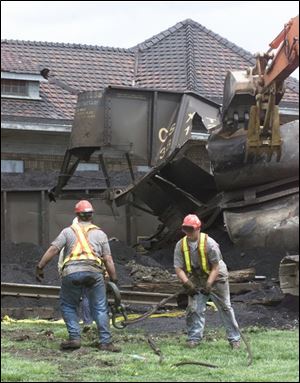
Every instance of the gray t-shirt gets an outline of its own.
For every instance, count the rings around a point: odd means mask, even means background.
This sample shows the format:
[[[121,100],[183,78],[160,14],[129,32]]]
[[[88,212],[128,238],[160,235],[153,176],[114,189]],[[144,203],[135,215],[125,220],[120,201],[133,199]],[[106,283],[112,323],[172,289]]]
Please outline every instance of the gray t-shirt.
[[[88,241],[96,255],[100,258],[111,254],[110,248],[107,236],[102,230],[94,229],[87,232]],[[51,243],[61,251],[63,248],[63,259],[65,259],[71,252],[77,242],[77,238],[72,228],[68,227],[63,229],[56,239]],[[64,276],[75,272],[82,271],[87,271],[100,272],[102,271],[97,262],[92,260],[81,260],[79,261],[71,261],[67,263],[62,272],[62,276]],[[83,227],[91,224],[88,222],[79,222]]]
[[[209,263],[219,263],[219,275],[217,278],[218,281],[224,280],[228,278],[228,274],[227,267],[224,261],[223,261],[221,252],[218,244],[215,240],[208,236],[206,246],[206,252]],[[199,246],[199,241],[190,241],[188,238],[188,244],[190,252],[191,258],[192,274],[196,274],[196,275],[207,279],[207,275],[202,272],[200,267]],[[182,251],[182,239],[176,243],[174,254],[174,268],[178,267],[185,270],[185,262],[184,257]]]

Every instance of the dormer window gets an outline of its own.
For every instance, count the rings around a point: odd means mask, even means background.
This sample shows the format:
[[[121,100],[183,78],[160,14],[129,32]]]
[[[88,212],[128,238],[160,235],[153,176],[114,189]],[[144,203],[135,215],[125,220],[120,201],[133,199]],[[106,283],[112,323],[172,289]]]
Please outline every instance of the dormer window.
[[[1,79],[1,96],[28,96],[28,82],[27,82],[23,80],[17,80]]]
[[[35,74],[25,74],[6,72],[1,72],[1,98],[27,99],[34,100],[39,100],[41,99],[39,94],[40,84],[41,81],[46,81],[41,75]]]

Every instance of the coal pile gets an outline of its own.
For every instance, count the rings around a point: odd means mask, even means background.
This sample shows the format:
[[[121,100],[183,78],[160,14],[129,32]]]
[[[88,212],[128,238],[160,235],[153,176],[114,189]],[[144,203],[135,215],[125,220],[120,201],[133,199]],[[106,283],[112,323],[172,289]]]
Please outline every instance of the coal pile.
[[[165,278],[164,272],[167,271],[171,274],[174,274],[173,259],[173,245],[168,249],[163,249],[145,254],[139,254],[131,247],[116,239],[110,239],[110,245],[112,254],[117,272],[120,285],[130,285],[133,281],[142,280],[159,279],[158,276],[161,272],[161,279]],[[215,230],[209,233],[220,245],[221,252],[229,270],[236,270],[250,267],[254,267],[257,275],[265,276],[269,279],[273,278],[277,279],[280,261],[286,254],[266,249],[238,249],[233,246],[225,232],[221,230]],[[39,246],[31,243],[14,243],[10,241],[2,241],[1,246],[2,259],[1,266],[1,277],[3,282],[25,283],[32,284],[37,283],[35,277],[35,269],[36,265],[46,250]],[[57,269],[58,258],[51,261],[45,268],[45,277],[43,283],[49,285],[60,285],[60,280]],[[144,266],[145,269],[140,268],[138,273],[131,271],[134,264]]]
[[[38,262],[46,250],[41,247],[31,243],[18,243],[18,244],[8,241],[3,241],[1,244],[1,282],[38,284],[35,278],[35,268]],[[1,307],[34,307],[38,308],[51,307],[53,313],[59,314],[59,304],[58,300],[40,298],[42,299],[5,296],[1,300]],[[53,260],[49,265],[45,271],[45,280],[42,284],[51,285],[60,285],[60,281],[57,269],[57,263]],[[19,315],[23,315],[21,311]],[[17,315],[15,317],[23,317]]]
[[[10,241],[1,241],[1,278],[2,282],[12,283],[39,284],[36,280],[35,275],[35,269],[38,262],[47,249],[41,247],[32,243],[14,243]],[[111,240],[110,245],[118,277],[120,285],[131,285],[132,281],[130,274],[131,270],[130,266],[125,265],[136,257],[135,251],[120,241],[116,240]],[[1,302],[1,307],[16,307],[20,308],[33,307],[51,307],[56,316],[60,318],[59,301],[55,299],[19,297],[3,296]],[[48,263],[44,270],[44,276],[43,285],[49,285],[60,286],[61,282],[57,267],[58,257]]]
[[[17,244],[10,241],[3,241],[1,244],[1,278],[2,282],[37,284],[35,277],[35,268],[38,262],[46,250],[32,243],[19,243]],[[44,284],[51,285],[59,285],[60,283],[57,267],[57,263],[53,260],[45,270],[45,280]]]
[[[112,240],[109,242],[117,274],[119,283],[121,285],[131,285],[132,281],[130,274],[130,267],[126,264],[136,258],[136,252],[130,247],[129,247],[121,241],[117,240]]]
[[[2,258],[1,265],[1,276],[2,282],[36,284],[35,273],[35,268],[39,260],[40,260],[46,249],[32,243],[14,243],[10,241],[1,241],[1,248]],[[139,269],[140,278],[142,278],[141,274],[146,277],[153,275],[157,275],[165,276],[165,269],[164,264],[169,266],[169,271],[173,271],[172,262],[172,257],[170,256],[170,262],[166,256],[167,252],[161,251],[155,254],[154,256],[137,254],[134,249],[128,246],[123,242],[113,238],[109,242],[120,285],[129,285],[133,283],[132,272],[132,266],[138,264],[145,267]],[[48,263],[45,268],[43,284],[60,286],[60,278],[58,272],[57,265],[58,257]],[[162,259],[162,264],[158,261]]]
[[[3,241],[1,244],[1,278],[2,282],[37,284],[35,277],[35,268],[39,260],[40,260],[46,249],[32,243],[19,243],[17,244],[10,241]],[[111,250],[115,264],[120,284],[131,284],[130,268],[125,265],[136,257],[135,251],[120,241],[112,240],[110,243]],[[45,269],[43,284],[60,286],[60,278],[58,272],[57,265],[58,257],[48,263]]]
[[[254,267],[256,271],[256,275],[265,276],[270,279],[273,278],[278,278],[279,269],[279,265],[282,258],[288,255],[284,250],[278,249],[270,249],[257,247],[247,248],[241,248],[234,246],[225,230],[221,227],[208,230],[207,232],[219,245],[224,260],[227,265],[229,271],[242,269],[250,267]]]
[[[145,266],[154,267],[159,267],[167,270],[172,273],[174,272],[173,259],[174,250],[175,246],[175,242],[174,245],[169,248],[161,249],[157,250],[153,252],[150,252],[137,258],[137,262]]]

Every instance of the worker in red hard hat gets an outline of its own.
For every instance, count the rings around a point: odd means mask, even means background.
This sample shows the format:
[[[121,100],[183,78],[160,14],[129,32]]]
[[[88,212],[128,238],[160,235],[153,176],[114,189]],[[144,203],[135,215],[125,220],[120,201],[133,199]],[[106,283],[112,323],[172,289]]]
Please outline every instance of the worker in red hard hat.
[[[81,333],[79,322],[78,311],[81,297],[84,290],[88,298],[90,306],[91,314],[97,325],[100,344],[98,349],[106,351],[117,352],[121,350],[111,342],[111,333],[109,327],[106,292],[104,280],[104,272],[107,271],[112,282],[117,283],[117,276],[108,241],[107,235],[97,226],[92,223],[94,209],[90,202],[85,200],[81,200],[76,204],[75,209],[77,220],[74,219],[72,225],[64,229],[60,233],[40,260],[36,268],[36,277],[40,282],[44,276],[43,270],[49,261],[59,254],[64,247],[64,252],[61,267],[62,284],[60,295],[60,305],[63,318],[66,324],[69,335],[69,340],[62,342],[61,349],[75,349],[81,347],[80,333]]]
[[[178,278],[182,283],[189,297],[186,320],[188,339],[187,345],[191,348],[198,346],[203,336],[205,321],[205,313],[207,300],[211,298],[218,308],[222,320],[226,330],[228,340],[232,348],[240,348],[240,334],[233,310],[230,301],[230,297],[227,267],[223,260],[219,246],[211,237],[201,231],[201,222],[197,215],[193,214],[189,214],[184,219],[182,225],[182,230],[186,235],[177,243],[174,252],[174,266]]]

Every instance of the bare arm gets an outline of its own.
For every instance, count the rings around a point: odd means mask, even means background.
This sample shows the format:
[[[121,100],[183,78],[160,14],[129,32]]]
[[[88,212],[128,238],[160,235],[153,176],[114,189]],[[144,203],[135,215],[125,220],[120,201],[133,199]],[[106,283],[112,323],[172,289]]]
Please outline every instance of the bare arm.
[[[188,280],[188,278],[184,270],[179,267],[176,267],[175,270],[176,274],[178,278],[182,283],[186,283]]]
[[[105,266],[110,278],[112,281],[116,281],[117,280],[117,276],[114,264],[113,259],[111,255],[107,255],[103,257],[103,259]]]
[[[206,286],[211,287],[215,281],[219,273],[219,263],[212,263],[212,267],[208,278]]]
[[[60,251],[59,250],[56,246],[52,245],[51,245],[42,257],[38,264],[38,267],[41,269],[43,269],[54,257],[58,255]]]

